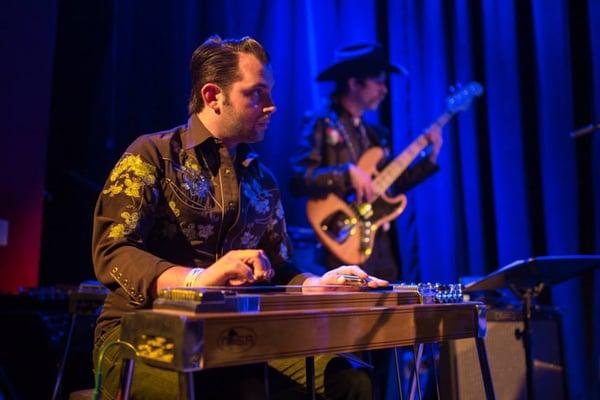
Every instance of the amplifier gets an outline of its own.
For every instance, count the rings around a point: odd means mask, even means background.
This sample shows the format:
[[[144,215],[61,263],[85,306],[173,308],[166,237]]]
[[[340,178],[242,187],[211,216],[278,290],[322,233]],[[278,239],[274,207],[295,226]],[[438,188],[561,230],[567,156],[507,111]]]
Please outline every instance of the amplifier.
[[[523,329],[521,309],[489,308],[487,312],[487,333],[485,341],[496,398],[501,400],[526,399],[527,395],[525,350],[518,332]],[[566,374],[562,349],[562,336],[559,311],[552,308],[537,308],[532,315],[532,334],[534,365],[534,389],[536,398],[567,399]],[[440,346],[440,383],[444,399],[476,400],[484,398],[485,394],[481,381],[476,348],[473,340],[463,339],[444,343]]]
[[[0,295],[0,316],[4,329],[0,329],[0,372],[0,399],[34,399],[51,398],[61,363],[65,362],[60,396],[74,390],[93,386],[92,361],[93,334],[98,310],[106,294],[106,289],[97,283],[85,282],[78,287],[50,287],[22,289],[19,295]],[[71,331],[71,341],[67,340]],[[68,357],[64,357],[68,349]],[[67,350],[67,343],[71,344]]]

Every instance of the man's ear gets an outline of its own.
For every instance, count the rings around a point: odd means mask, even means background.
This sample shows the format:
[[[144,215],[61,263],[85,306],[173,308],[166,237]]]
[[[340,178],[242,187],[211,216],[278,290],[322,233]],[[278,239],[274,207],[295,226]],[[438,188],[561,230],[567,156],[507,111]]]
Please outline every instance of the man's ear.
[[[216,113],[220,113],[220,104],[219,100],[222,95],[222,91],[220,87],[213,83],[206,83],[201,89],[201,95],[204,103],[206,107],[210,108],[216,112]]]

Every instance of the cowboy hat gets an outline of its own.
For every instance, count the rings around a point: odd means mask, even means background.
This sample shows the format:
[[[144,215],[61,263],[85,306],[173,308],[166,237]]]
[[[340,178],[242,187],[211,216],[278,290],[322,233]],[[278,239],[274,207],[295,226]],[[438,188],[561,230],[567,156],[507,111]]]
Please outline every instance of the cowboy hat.
[[[404,75],[409,75],[403,66],[395,66],[388,61],[382,46],[378,43],[358,43],[346,46],[337,49],[335,53],[335,62],[320,73],[317,77],[317,81],[334,81],[350,77],[354,74],[362,72],[372,72],[383,71],[391,73],[401,73]]]

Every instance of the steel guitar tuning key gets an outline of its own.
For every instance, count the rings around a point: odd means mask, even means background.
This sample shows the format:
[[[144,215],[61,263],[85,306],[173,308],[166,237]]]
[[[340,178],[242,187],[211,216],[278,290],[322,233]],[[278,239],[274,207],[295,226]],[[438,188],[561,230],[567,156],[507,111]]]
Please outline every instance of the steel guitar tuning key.
[[[437,283],[433,284],[428,282],[418,284],[418,290],[422,297],[424,303],[459,303],[463,301],[463,287],[459,284],[443,284]]]

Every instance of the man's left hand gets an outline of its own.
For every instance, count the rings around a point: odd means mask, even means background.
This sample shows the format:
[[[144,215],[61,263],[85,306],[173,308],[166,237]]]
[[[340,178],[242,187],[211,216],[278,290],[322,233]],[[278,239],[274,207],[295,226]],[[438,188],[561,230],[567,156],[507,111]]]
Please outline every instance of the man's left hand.
[[[315,290],[320,291],[325,291],[329,289],[318,286],[337,285],[343,286],[346,282],[346,278],[345,275],[352,275],[364,280],[366,282],[366,286],[373,288],[383,287],[389,285],[389,282],[369,275],[359,267],[355,265],[348,265],[344,266],[341,266],[326,273],[320,277],[311,277],[306,280],[303,285],[309,291]],[[313,287],[312,290],[309,288]]]
[[[426,131],[425,136],[429,142],[432,146],[432,150],[430,154],[429,153],[429,158],[432,163],[436,163],[437,159],[443,143],[442,132],[442,127],[438,124],[434,124]]]

